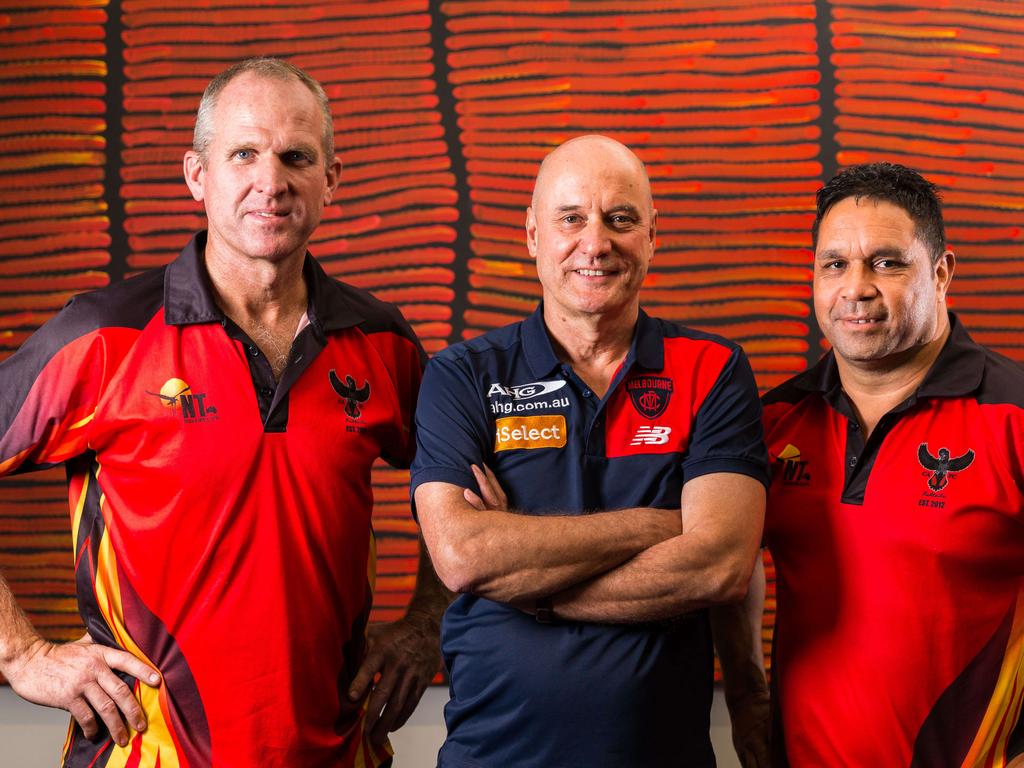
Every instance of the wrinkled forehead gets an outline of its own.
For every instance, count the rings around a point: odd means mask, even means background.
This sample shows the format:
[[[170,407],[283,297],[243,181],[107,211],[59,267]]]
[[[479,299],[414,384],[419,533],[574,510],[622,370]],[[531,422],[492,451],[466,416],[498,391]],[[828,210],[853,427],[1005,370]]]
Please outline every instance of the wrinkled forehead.
[[[322,119],[316,97],[298,78],[280,78],[250,73],[244,73],[226,85],[217,100],[214,112],[214,121],[218,127],[228,127],[231,122],[241,119],[252,121],[277,123],[282,120],[319,129]]]
[[[908,246],[918,237],[917,227],[906,210],[891,202],[875,198],[850,196],[840,200],[829,209],[821,220],[816,247],[818,251],[833,248],[838,244],[882,241]]]
[[[652,208],[650,186],[642,165],[622,157],[580,157],[578,153],[568,154],[547,161],[538,176],[534,192],[533,203],[536,208],[544,210],[561,209],[568,207],[595,207],[605,210],[627,206],[648,214]]]

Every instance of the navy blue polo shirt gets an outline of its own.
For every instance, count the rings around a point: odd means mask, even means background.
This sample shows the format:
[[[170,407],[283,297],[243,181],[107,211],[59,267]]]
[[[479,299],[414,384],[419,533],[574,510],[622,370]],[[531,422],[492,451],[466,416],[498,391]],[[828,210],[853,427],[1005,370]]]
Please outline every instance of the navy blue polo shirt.
[[[417,407],[417,451],[412,470],[412,488],[434,480],[476,489],[469,465],[485,463],[494,470],[514,509],[524,514],[581,514],[634,507],[678,508],[685,481],[715,471],[740,473],[768,483],[757,389],[749,364],[737,344],[640,313],[632,345],[605,398],[599,398],[554,353],[539,307],[528,319],[441,351],[428,364]],[[713,681],[712,643],[705,610],[657,625],[609,625],[562,621],[549,625],[504,604],[469,594],[459,596],[446,612],[442,627],[442,652],[450,675],[451,699],[445,711],[448,734],[438,765],[480,768],[583,766],[590,768],[714,766],[708,725]]]

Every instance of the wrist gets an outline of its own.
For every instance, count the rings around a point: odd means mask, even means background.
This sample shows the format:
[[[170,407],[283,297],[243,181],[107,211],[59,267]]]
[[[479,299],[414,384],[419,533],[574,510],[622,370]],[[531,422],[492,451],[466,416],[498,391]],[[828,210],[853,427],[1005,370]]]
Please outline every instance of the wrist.
[[[21,634],[13,637],[9,636],[0,641],[0,673],[9,680],[13,679],[24,665],[29,657],[33,655],[40,646],[47,644],[46,640],[36,632],[32,632]]]
[[[406,623],[428,634],[437,634],[440,629],[440,616],[435,612],[411,606],[407,610],[403,619]]]

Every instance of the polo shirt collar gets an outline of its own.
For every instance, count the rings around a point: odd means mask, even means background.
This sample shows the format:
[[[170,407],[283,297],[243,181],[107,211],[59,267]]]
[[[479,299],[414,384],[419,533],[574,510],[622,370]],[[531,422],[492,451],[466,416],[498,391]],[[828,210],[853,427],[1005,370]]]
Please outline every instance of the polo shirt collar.
[[[164,295],[164,317],[167,325],[185,325],[223,321],[225,316],[214,300],[212,287],[202,256],[206,247],[207,234],[205,230],[195,234],[176,259],[167,266],[165,274]],[[351,304],[336,281],[329,277],[317,261],[307,252],[303,268],[303,275],[310,293],[307,313],[310,323],[319,334],[356,325],[366,320]]]
[[[960,397],[976,391],[981,386],[986,356],[984,348],[975,343],[954,312],[949,312],[950,333],[941,351],[916,391],[907,400],[908,405],[923,397]],[[794,380],[794,385],[803,391],[819,393],[835,406],[841,395],[841,384],[834,351],[830,350],[817,364]]]
[[[522,326],[522,342],[527,363],[535,377],[544,377],[562,364],[555,353],[543,319],[543,302],[541,302],[533,313],[524,320]],[[663,338],[657,323],[640,308],[637,324],[623,368],[626,371],[634,362],[643,369],[660,370],[664,367],[664,353]]]

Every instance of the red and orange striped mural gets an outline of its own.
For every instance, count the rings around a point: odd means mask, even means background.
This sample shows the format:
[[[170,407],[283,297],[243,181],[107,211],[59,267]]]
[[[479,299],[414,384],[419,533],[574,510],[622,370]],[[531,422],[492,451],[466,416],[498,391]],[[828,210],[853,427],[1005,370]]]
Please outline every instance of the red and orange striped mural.
[[[960,259],[951,302],[979,341],[1024,361],[1024,232],[1020,223],[1024,206],[1024,6],[1015,0],[883,2],[879,0],[795,0],[773,4],[744,0],[557,0],[511,3],[489,0],[330,2],[319,0],[183,0],[172,8],[159,0],[24,0],[0,6],[0,358],[7,356],[72,295],[170,260],[204,219],[182,182],[181,167],[200,93],[211,76],[235,60],[254,55],[284,56],[320,79],[331,98],[343,171],[342,188],[311,245],[329,272],[400,305],[429,352],[524,316],[540,293],[523,240],[523,220],[537,163],[555,144],[580,133],[603,132],[631,145],[648,164],[659,211],[659,244],[643,298],[651,312],[734,338],[744,346],[764,389],[805,368],[823,349],[810,312],[810,234],[814,190],[839,167],[886,158],[916,167],[944,189],[949,237]],[[73,596],[71,551],[62,471],[6,479],[0,486],[0,567],[37,625],[53,639],[71,639],[81,632]],[[416,532],[408,513],[405,473],[375,469],[375,524],[379,539],[377,620],[400,616],[415,574]]]

